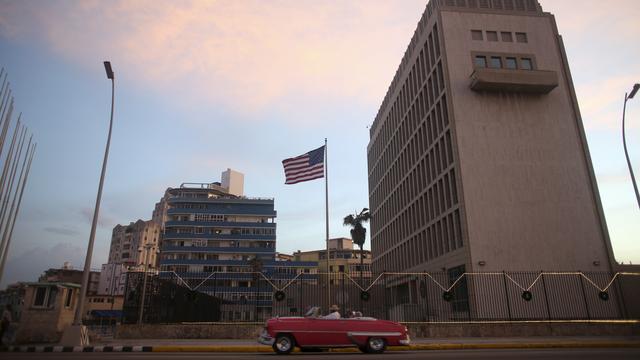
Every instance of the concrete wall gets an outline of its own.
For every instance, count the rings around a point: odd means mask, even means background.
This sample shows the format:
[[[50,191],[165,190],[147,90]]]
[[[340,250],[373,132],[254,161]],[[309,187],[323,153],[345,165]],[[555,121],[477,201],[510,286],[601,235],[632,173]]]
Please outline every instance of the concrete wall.
[[[413,324],[408,325],[412,338],[495,337],[557,336],[598,336],[602,335],[615,336],[625,336],[640,335],[640,324],[626,324],[566,323],[507,323],[503,324],[427,324],[423,325]],[[119,325],[116,330],[115,339],[257,339],[263,325],[241,324],[199,324],[185,325],[176,324],[172,325]]]
[[[479,271],[508,270],[513,271],[556,270],[610,271],[607,236],[603,231],[597,209],[597,202],[590,180],[589,160],[582,139],[580,118],[574,111],[570,86],[570,75],[565,71],[552,15],[531,16],[453,11],[441,11],[441,22],[449,81],[451,112],[459,161],[472,267],[466,269]],[[559,86],[546,95],[499,92],[477,92],[470,89],[474,52],[494,54],[525,54],[534,59],[537,69],[555,71],[560,79]],[[525,32],[528,39],[527,43],[481,40],[472,40],[471,30]]]

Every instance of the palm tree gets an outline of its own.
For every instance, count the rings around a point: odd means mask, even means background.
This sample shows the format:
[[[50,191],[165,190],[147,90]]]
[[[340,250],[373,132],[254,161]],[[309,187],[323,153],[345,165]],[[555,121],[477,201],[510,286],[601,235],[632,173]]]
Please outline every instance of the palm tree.
[[[363,255],[363,246],[365,241],[366,235],[366,229],[362,224],[369,221],[371,219],[371,215],[368,208],[363,208],[361,212],[355,214],[351,214],[347,216],[343,219],[343,225],[353,227],[350,231],[353,242],[360,247],[360,282],[362,283]]]

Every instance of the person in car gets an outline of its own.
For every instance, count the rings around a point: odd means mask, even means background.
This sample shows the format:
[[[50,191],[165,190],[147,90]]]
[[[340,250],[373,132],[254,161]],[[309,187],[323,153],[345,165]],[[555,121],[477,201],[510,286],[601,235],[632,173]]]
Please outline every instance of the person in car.
[[[330,313],[322,318],[325,319],[340,319],[341,316],[339,310],[340,312],[340,308],[336,305],[334,303],[329,309]]]

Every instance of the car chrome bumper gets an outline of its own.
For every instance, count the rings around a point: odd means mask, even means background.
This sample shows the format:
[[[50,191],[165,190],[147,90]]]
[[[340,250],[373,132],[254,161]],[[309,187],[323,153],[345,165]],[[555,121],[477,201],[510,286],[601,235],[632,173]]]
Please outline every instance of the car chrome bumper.
[[[267,331],[263,330],[260,335],[258,339],[258,342],[263,345],[268,345],[270,346],[274,344],[275,340],[275,339],[270,336]]]
[[[411,340],[410,339],[409,335],[407,333],[406,339],[402,340],[399,340],[399,343],[403,345],[410,345]]]

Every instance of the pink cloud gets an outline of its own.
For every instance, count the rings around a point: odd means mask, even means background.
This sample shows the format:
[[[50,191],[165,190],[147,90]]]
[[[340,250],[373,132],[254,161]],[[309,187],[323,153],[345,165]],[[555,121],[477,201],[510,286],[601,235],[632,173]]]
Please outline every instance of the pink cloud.
[[[93,67],[104,59],[111,59],[117,74],[172,98],[178,95],[192,102],[222,105],[254,115],[271,106],[301,95],[307,98],[321,98],[321,102],[333,101],[347,97],[357,102],[377,105],[385,92],[425,6],[422,0],[398,2],[378,1],[355,2],[321,1],[109,1],[58,2],[54,4],[32,3],[10,4],[0,11],[6,14],[0,18],[0,30],[5,36],[14,38],[35,37],[45,42],[54,52],[83,67]]]

